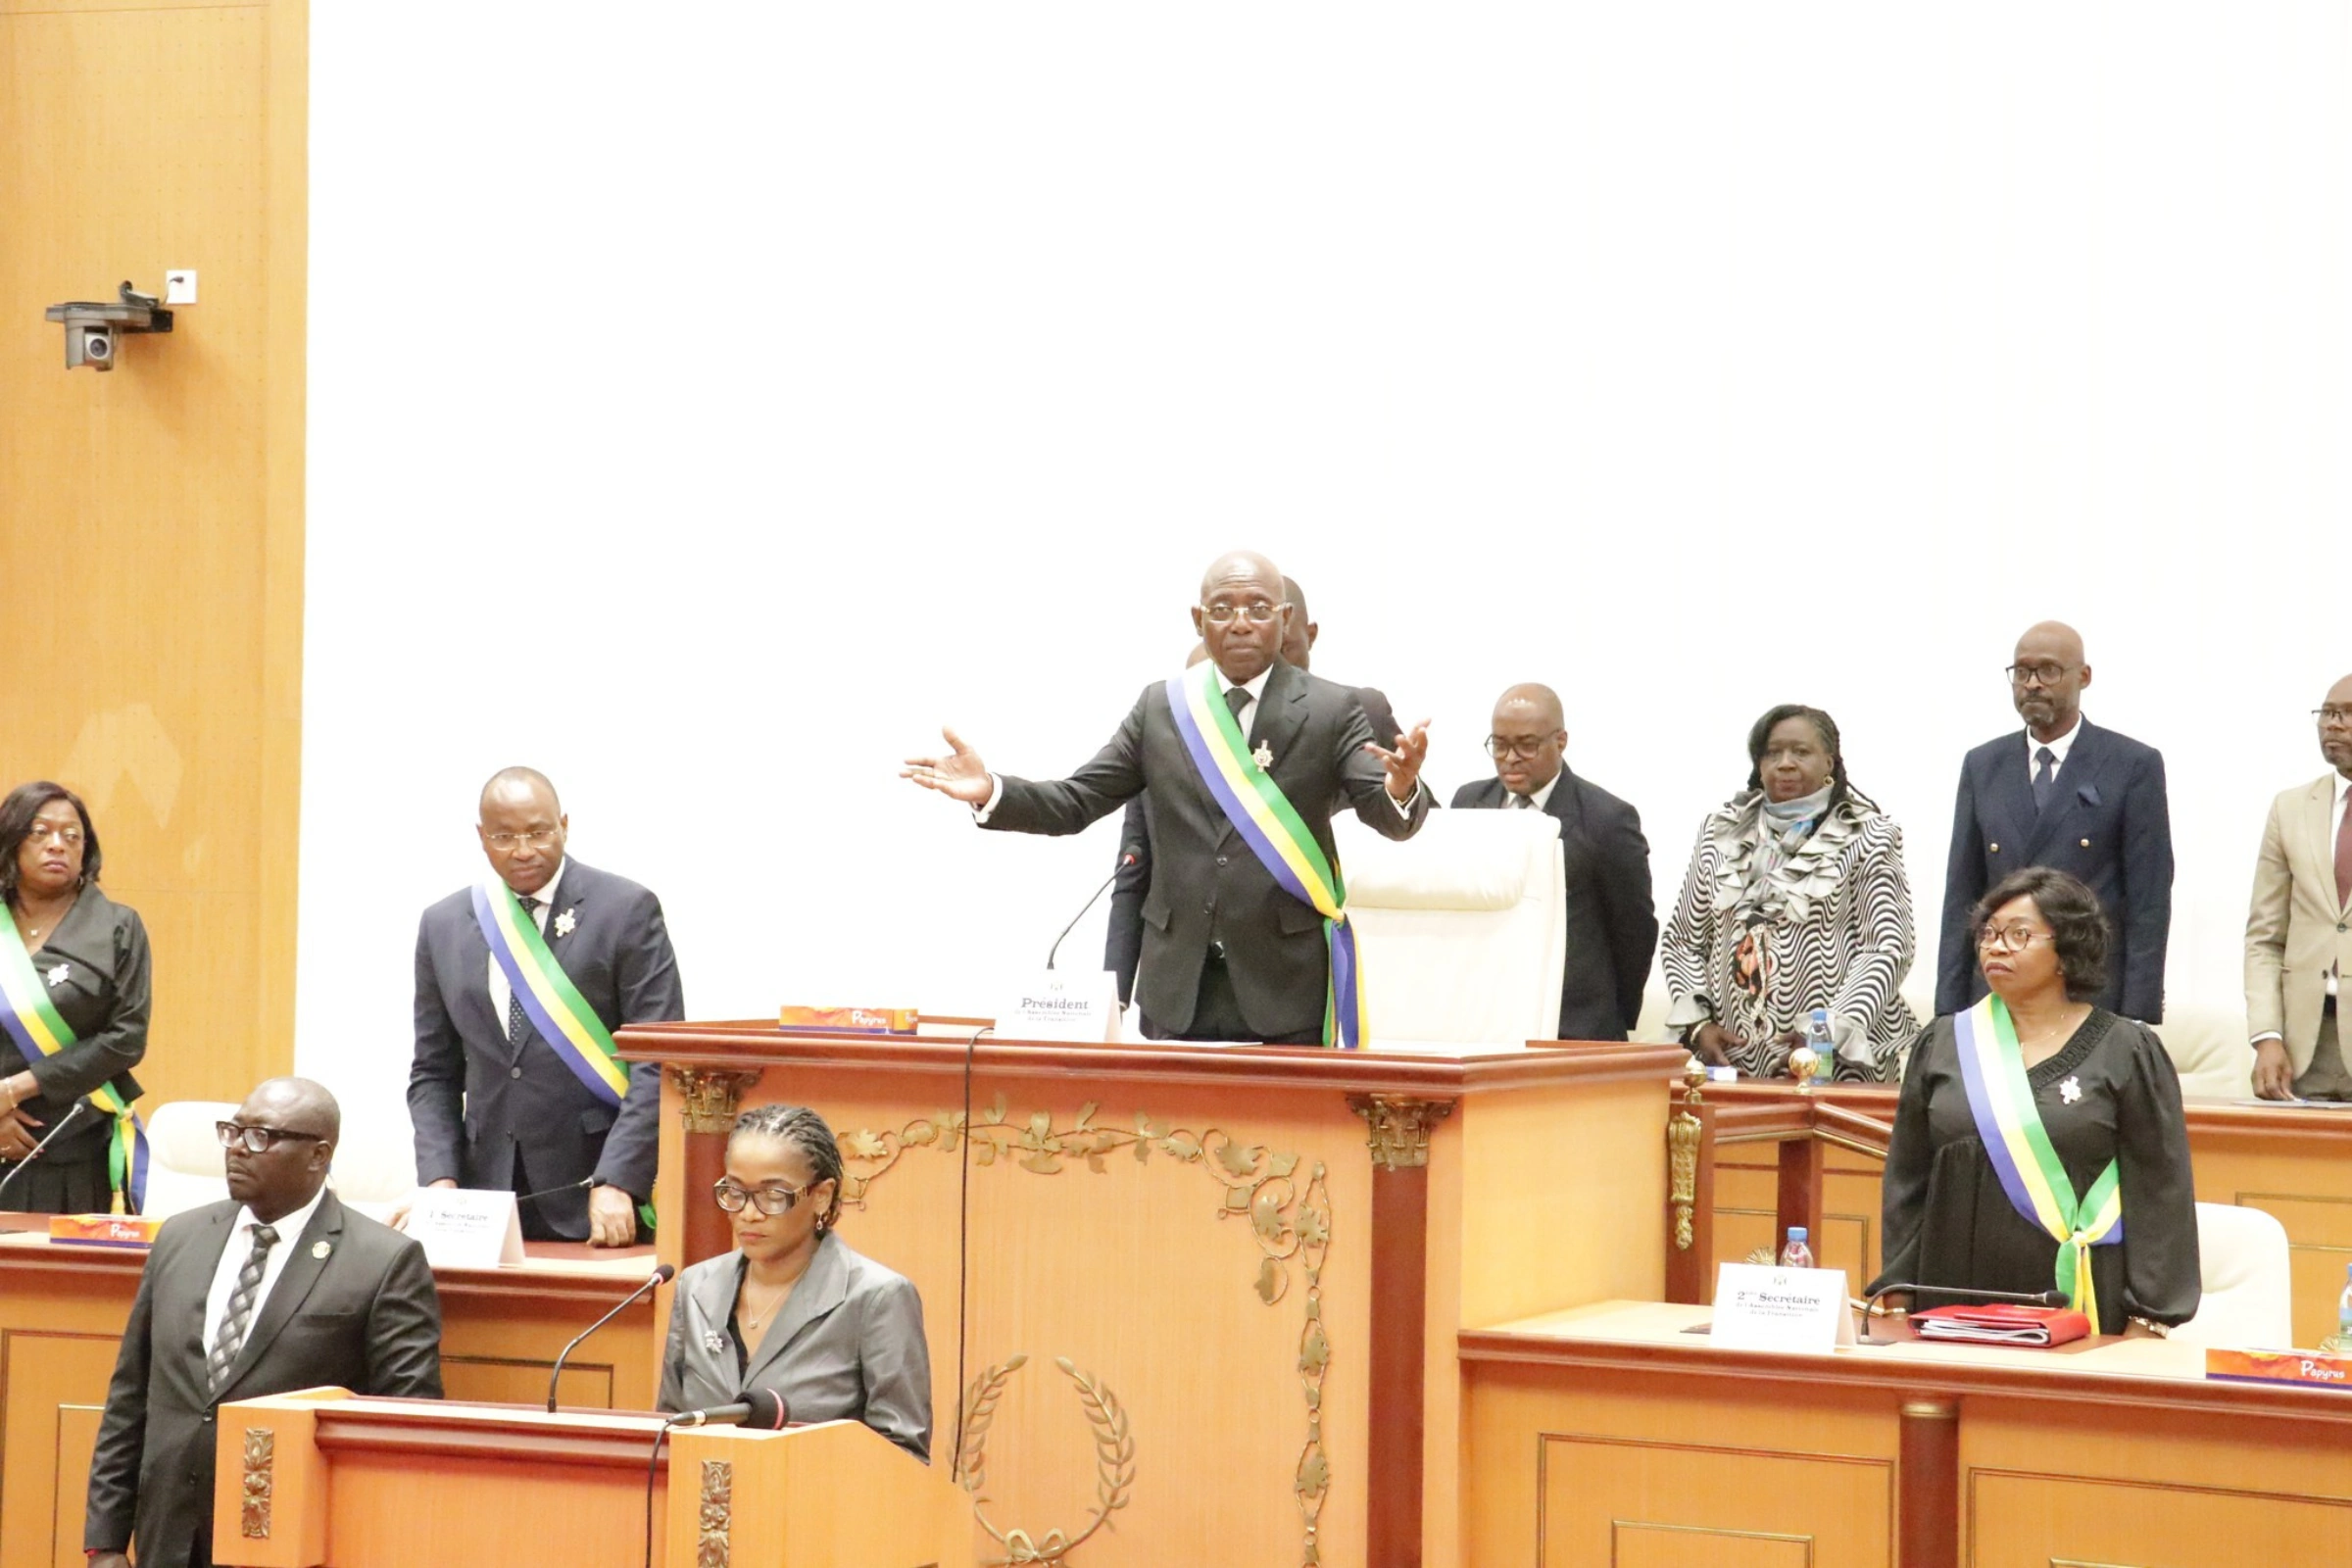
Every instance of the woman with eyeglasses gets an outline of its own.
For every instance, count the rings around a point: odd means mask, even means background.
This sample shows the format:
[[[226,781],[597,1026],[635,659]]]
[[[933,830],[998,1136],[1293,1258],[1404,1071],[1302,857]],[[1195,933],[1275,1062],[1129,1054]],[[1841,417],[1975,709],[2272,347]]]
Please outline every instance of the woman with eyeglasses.
[[[2063,871],[2038,866],[2011,874],[1991,888],[1972,912],[1972,932],[1988,995],[1970,1009],[1935,1020],[1912,1053],[1886,1160],[1883,1191],[1883,1271],[1873,1290],[1900,1283],[2017,1293],[2063,1292],[2100,1334],[2162,1335],[2194,1315],[2200,1298],[2200,1272],[2189,1152],[2176,1069],[2152,1030],[2094,1004],[2107,981],[2108,921],[2090,888]],[[1932,1306],[1958,1299],[1923,1289],[1912,1306]]]
[[[130,1072],[145,1055],[150,1002],[150,956],[147,935],[136,911],[111,901],[98,885],[103,855],[87,809],[75,795],[54,782],[21,784],[0,801],[0,896],[12,919],[0,933],[0,1208],[50,1213],[106,1212],[117,1182],[111,1168],[117,1117],[85,1106],[70,1127],[63,1125],[81,1098],[100,1091],[110,1109],[126,1105],[142,1092]],[[42,1138],[58,1133],[36,1160],[24,1163]]]
[[[1703,820],[1676,907],[1661,942],[1661,960],[1671,999],[1666,1021],[1700,1057],[1752,1077],[1786,1076],[1814,1008],[1827,1010],[1838,1080],[1892,1080],[1918,1024],[1898,992],[1915,956],[1913,916],[1898,825],[1848,781],[1836,723],[1820,710],[1786,704],[1758,718],[1746,740],[1752,769],[1744,789]]]
[[[659,1403],[663,1411],[700,1409],[738,1401],[755,1388],[780,1395],[790,1422],[858,1419],[927,1463],[931,1429],[931,1375],[919,1298],[910,1281],[852,1250],[836,1233],[843,1179],[842,1157],[831,1130],[811,1109],[769,1103],[742,1113],[729,1136],[723,1175],[711,1197],[729,1216],[735,1249],[685,1269],[676,1282]]]

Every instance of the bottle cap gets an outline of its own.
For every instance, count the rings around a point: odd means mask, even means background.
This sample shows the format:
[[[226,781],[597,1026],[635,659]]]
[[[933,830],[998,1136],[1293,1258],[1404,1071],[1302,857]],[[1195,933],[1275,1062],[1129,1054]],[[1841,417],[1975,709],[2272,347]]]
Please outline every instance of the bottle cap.
[[[1791,1242],[1805,1242],[1808,1238],[1808,1231],[1806,1227],[1790,1227],[1788,1232],[1788,1238]]]

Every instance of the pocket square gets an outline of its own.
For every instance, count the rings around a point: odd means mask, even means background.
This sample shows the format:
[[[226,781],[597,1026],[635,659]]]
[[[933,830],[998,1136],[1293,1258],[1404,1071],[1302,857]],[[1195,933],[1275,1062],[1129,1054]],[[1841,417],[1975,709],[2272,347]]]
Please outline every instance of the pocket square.
[[[2096,808],[2100,803],[2100,796],[2094,783],[2085,782],[2077,789],[2078,798],[2083,805]]]

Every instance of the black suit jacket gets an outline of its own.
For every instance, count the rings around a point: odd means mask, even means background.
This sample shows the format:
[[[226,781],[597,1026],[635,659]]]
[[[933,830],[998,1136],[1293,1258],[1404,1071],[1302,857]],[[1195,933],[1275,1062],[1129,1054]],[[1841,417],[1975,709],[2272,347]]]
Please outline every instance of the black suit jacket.
[[[1105,939],[1104,967],[1116,974],[1118,996],[1123,1006],[1131,1001],[1143,944],[1143,911],[1151,880],[1149,792],[1130,801],[1124,812]],[[1376,688],[1353,688],[1377,742],[1393,749],[1400,730],[1389,700]]]
[[[1319,914],[1282,890],[1229,822],[1196,770],[1173,719],[1163,682],[1146,689],[1110,742],[1068,780],[1043,782],[1002,776],[1000,800],[984,825],[995,830],[1073,834],[1149,788],[1150,881],[1143,910],[1142,971],[1135,995],[1147,1017],[1162,1030],[1181,1035],[1192,1024],[1202,966],[1211,940],[1224,942],[1237,1002],[1250,1027],[1264,1036],[1301,1033],[1321,1027],[1329,967]],[[1337,860],[1331,817],[1344,802],[1371,828],[1391,838],[1409,838],[1426,818],[1429,791],[1420,788],[1406,812],[1388,799],[1381,761],[1363,749],[1373,734],[1356,692],[1276,662],[1261,692],[1249,740],[1272,751],[1271,774],[1327,857]]]
[[[660,1069],[653,1063],[636,1063],[618,1112],[591,1094],[527,1021],[520,1040],[509,1041],[490,997],[489,956],[466,888],[429,906],[421,918],[416,957],[415,1054],[408,1093],[420,1185],[450,1177],[466,1188],[509,1189],[517,1144],[534,1191],[593,1178],[646,1200],[653,1189],[659,1138]],[[544,934],[555,958],[607,1028],[685,1017],[679,975],[658,899],[639,884],[566,858]],[[588,1236],[586,1192],[570,1190],[534,1200],[557,1234],[579,1240]],[[576,921],[568,934],[558,934],[564,911]]]
[[[432,1274],[419,1244],[341,1205],[330,1190],[300,1236],[277,1244],[291,1250],[219,1395],[209,1390],[203,1335],[208,1293],[242,1205],[227,1200],[176,1215],[161,1227],[129,1313],[91,1462],[85,1517],[85,1549],[122,1551],[135,1536],[139,1568],[185,1568],[197,1536],[213,1519],[218,1404],[326,1385],[376,1396],[440,1398],[440,1313]]]
[[[1567,949],[1558,1038],[1565,1040],[1623,1040],[1638,1021],[1658,937],[1646,843],[1635,808],[1563,767],[1544,810],[1559,821],[1565,872]],[[1462,786],[1451,801],[1454,808],[1502,808],[1507,792],[1497,778]]]
[[[2095,893],[2110,921],[2109,982],[2097,1004],[2149,1024],[2160,1023],[2174,868],[2164,769],[2159,751],[2083,720],[2058,773],[2046,813],[2035,813],[2025,731],[2015,729],[1969,752],[1961,769],[1943,903],[1936,1011],[1944,1016],[1972,1005],[1985,991],[1968,931],[1974,904],[2001,877],[2030,866],[2048,866],[2077,876]]]

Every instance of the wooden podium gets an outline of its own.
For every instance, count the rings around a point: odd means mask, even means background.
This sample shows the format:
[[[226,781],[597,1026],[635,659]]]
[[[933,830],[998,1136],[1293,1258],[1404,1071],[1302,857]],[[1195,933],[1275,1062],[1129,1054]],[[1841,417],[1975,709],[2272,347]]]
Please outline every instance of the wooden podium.
[[[727,1249],[727,1227],[710,1196],[737,1109],[774,1101],[813,1105],[841,1139],[849,1177],[841,1231],[852,1246],[911,1278],[921,1293],[934,1377],[934,1456],[954,1472],[959,1407],[972,1411],[962,1436],[970,1537],[961,1562],[1019,1560],[1015,1548],[1083,1541],[1070,1559],[1094,1568],[1198,1562],[1396,1568],[1461,1563],[1458,1333],[1609,1297],[1656,1295],[1664,1268],[1665,1088],[1681,1050],[1622,1044],[1451,1054],[1186,1044],[1077,1046],[953,1036],[785,1035],[768,1023],[645,1025],[620,1032],[623,1054],[664,1064],[660,1238],[663,1259],[683,1265]]]
[[[220,1407],[213,1556],[224,1568],[440,1568],[468,1563],[562,1563],[567,1568],[635,1568],[646,1561],[648,1508],[652,1511],[652,1563],[717,1568],[927,1568],[951,1560],[968,1537],[963,1496],[941,1475],[858,1422],[836,1422],[773,1433],[718,1428],[672,1432],[661,1462],[652,1457],[660,1416],[365,1397],[326,1388]]]

